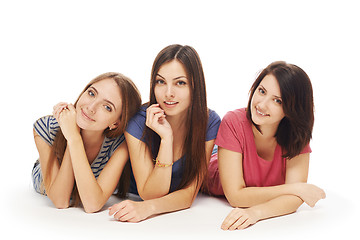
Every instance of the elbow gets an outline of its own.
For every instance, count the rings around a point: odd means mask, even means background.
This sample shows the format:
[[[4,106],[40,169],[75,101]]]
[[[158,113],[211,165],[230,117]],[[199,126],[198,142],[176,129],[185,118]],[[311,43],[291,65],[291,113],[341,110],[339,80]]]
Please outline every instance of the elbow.
[[[91,206],[85,207],[84,205],[84,211],[87,213],[95,213],[101,210],[101,207]]]
[[[255,205],[251,203],[245,195],[238,192],[236,193],[225,193],[227,200],[231,206],[235,208],[237,207],[242,208],[246,208],[254,206]]]
[[[88,203],[83,202],[84,211],[87,213],[95,213],[101,210],[104,205],[104,203],[100,202],[91,202],[93,203],[86,202]]]
[[[58,201],[52,201],[54,205],[57,209],[64,209],[69,208],[69,201],[62,201],[56,200]]]

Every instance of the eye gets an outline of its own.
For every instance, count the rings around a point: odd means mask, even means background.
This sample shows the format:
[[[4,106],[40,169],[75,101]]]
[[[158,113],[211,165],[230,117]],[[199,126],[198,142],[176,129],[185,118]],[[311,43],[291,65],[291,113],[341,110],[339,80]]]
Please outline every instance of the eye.
[[[104,107],[108,112],[112,112],[112,108],[110,106],[106,105]]]
[[[155,83],[160,85],[165,84],[165,81],[161,79],[156,79]]]
[[[95,95],[94,91],[92,90],[88,90],[88,94],[89,96],[94,97]]]
[[[282,100],[278,99],[274,99],[274,102],[280,105],[282,104]]]
[[[184,81],[181,80],[176,83],[176,84],[180,86],[182,86],[188,84]]]
[[[260,94],[264,95],[265,94],[265,90],[263,88],[259,88],[259,90],[258,90]]]

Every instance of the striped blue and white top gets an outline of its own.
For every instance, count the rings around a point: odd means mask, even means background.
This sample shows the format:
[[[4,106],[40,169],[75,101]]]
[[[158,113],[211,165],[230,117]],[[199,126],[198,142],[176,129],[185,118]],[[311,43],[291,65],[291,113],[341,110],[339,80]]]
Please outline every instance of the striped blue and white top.
[[[124,135],[119,136],[119,137],[111,139],[105,137],[100,150],[95,160],[92,162],[91,167],[93,173],[96,179],[98,177],[108,161],[112,155],[124,140]],[[36,132],[45,142],[52,146],[55,139],[57,133],[60,128],[58,123],[56,119],[52,116],[46,116],[37,120],[33,125]],[[40,164],[38,159],[33,168],[32,173],[33,183],[34,189],[38,192],[42,194],[46,194],[45,189],[43,185],[43,179]]]

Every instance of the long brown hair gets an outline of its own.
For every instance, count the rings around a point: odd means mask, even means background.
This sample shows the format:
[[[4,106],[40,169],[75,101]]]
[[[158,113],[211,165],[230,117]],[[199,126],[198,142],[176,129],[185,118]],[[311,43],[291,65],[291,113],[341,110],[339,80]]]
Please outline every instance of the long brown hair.
[[[207,167],[205,147],[206,134],[208,118],[208,110],[207,105],[205,80],[202,66],[199,55],[192,47],[175,44],[166,47],[160,51],[154,61],[151,74],[150,91],[150,97],[149,106],[153,104],[157,103],[154,91],[156,81],[156,77],[160,67],[164,64],[176,59],[178,61],[184,66],[191,86],[191,104],[187,113],[186,123],[185,123],[187,131],[184,141],[183,155],[185,155],[185,163],[183,166],[184,171],[182,179],[177,189],[181,189],[186,187],[195,180],[198,188],[200,186],[207,173]],[[148,148],[152,150],[151,153],[156,156],[159,149],[160,142],[160,138],[154,131],[147,127],[146,127],[144,131]]]
[[[115,138],[119,136],[124,133],[127,124],[129,120],[139,109],[141,105],[141,97],[139,92],[137,88],[133,82],[127,77],[119,73],[113,72],[110,72],[99,75],[91,81],[86,86],[79,96],[74,105],[76,105],[79,99],[84,92],[95,83],[107,79],[112,79],[116,82],[119,87],[121,95],[122,106],[120,118],[120,122],[117,128],[113,130],[106,128],[104,131],[104,135],[108,138]],[[48,166],[46,170],[46,178],[50,180],[50,173],[51,167],[54,162],[55,156],[61,166],[67,144],[67,142],[60,128],[57,133],[54,141],[52,150],[53,152],[50,157]],[[127,189],[129,185],[129,167],[128,162],[125,166],[118,185],[118,196],[124,197],[127,192]],[[81,202],[76,187],[76,182],[74,188],[72,195],[72,205],[77,205]]]
[[[299,155],[306,145],[309,143],[312,136],[312,131],[314,123],[314,109],[312,85],[310,79],[306,73],[298,66],[281,61],[270,63],[264,70],[263,69],[251,87],[247,110],[247,118],[258,128],[251,118],[251,100],[255,91],[265,76],[271,74],[276,78],[279,84],[282,101],[282,105],[285,116],[281,121],[277,130],[276,137],[277,143],[283,148],[283,157],[289,159]]]

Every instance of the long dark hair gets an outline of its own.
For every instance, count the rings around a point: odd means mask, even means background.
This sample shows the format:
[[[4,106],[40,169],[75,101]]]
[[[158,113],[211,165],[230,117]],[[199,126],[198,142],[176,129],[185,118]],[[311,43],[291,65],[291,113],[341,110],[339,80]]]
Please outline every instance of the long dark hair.
[[[164,64],[176,59],[178,61],[183,65],[186,70],[187,76],[190,82],[191,90],[191,104],[187,112],[186,125],[186,135],[183,144],[183,154],[186,158],[184,166],[184,170],[182,179],[177,189],[181,189],[186,187],[195,180],[198,188],[200,186],[207,173],[207,166],[205,148],[206,133],[208,118],[208,110],[207,105],[205,80],[202,66],[199,55],[192,47],[175,44],[168,46],[161,50],[154,61],[151,74],[150,91],[150,97],[149,106],[156,103],[156,99],[154,91],[156,81],[156,77],[160,67]],[[160,142],[160,138],[154,131],[147,127],[146,127],[144,131],[148,148],[150,149],[153,156],[156,155],[159,149]]]
[[[76,101],[74,105],[76,105],[79,99],[84,92],[95,83],[107,79],[112,79],[116,82],[119,87],[121,95],[122,106],[120,118],[120,124],[116,129],[112,130],[108,128],[104,130],[104,135],[108,138],[115,138],[123,134],[126,128],[128,122],[131,117],[134,116],[139,109],[141,105],[141,97],[139,92],[137,88],[133,82],[127,77],[119,73],[113,72],[110,72],[99,75],[91,81],[88,84],[81,93]],[[46,170],[46,177],[45,182],[47,182],[47,179],[51,179],[50,172],[53,163],[55,158],[57,159],[60,165],[61,165],[63,159],[67,144],[67,142],[60,128],[54,140],[52,151],[50,157],[48,166]],[[129,185],[129,170],[130,170],[128,162],[125,166],[118,185],[118,195],[123,198],[127,192],[127,189]],[[80,200],[78,192],[75,184],[74,189],[72,195],[72,205],[75,206],[79,204]]]
[[[279,84],[281,96],[283,104],[282,105],[285,116],[281,121],[277,130],[276,137],[277,143],[283,148],[283,157],[289,159],[299,155],[304,148],[309,142],[312,136],[312,131],[314,123],[314,114],[313,91],[310,79],[306,73],[298,66],[281,61],[277,61],[272,63],[262,70],[250,89],[250,94],[247,109],[247,117],[256,127],[256,125],[251,118],[251,100],[255,91],[265,76],[271,74],[276,78]]]

